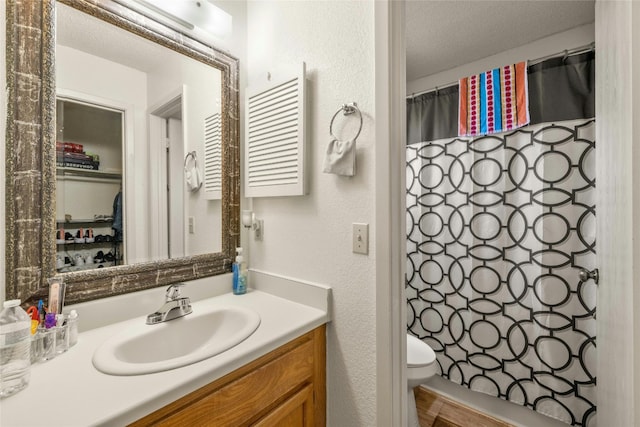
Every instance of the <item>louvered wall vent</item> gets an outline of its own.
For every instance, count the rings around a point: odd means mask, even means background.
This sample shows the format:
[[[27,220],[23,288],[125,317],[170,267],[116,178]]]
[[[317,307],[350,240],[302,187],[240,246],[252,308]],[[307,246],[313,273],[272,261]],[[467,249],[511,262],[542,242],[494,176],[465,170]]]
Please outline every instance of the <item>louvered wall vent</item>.
[[[221,174],[221,118],[219,112],[205,118],[204,123],[204,192],[205,198],[210,200],[221,199],[221,189],[222,185]]]
[[[247,105],[245,165],[245,197],[293,196],[306,194],[304,171],[305,165],[305,108],[305,67],[304,62],[298,75],[275,84],[265,90],[247,91]]]

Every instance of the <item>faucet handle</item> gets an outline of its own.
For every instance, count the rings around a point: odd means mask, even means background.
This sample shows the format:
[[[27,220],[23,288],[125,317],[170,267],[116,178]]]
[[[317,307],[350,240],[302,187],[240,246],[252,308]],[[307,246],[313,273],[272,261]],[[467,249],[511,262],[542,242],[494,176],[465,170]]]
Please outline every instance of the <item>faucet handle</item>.
[[[181,297],[181,287],[184,286],[184,283],[179,283],[171,285],[167,288],[166,293],[166,301],[172,301],[177,299]]]

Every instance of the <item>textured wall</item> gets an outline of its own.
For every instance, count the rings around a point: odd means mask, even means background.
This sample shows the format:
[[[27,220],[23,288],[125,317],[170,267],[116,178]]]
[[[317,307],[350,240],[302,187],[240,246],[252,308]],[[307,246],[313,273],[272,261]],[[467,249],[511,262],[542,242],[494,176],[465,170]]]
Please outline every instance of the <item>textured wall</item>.
[[[256,242],[249,235],[250,267],[333,286],[333,321],[328,328],[327,390],[328,406],[328,426],[374,426],[376,410],[375,254],[372,246],[369,256],[353,254],[351,250],[351,223],[356,222],[370,223],[370,233],[374,228],[375,173],[374,168],[374,2],[298,2],[266,1],[248,3],[248,86],[265,85],[268,71],[276,81],[283,75],[281,71],[306,61],[308,76],[308,132],[310,192],[308,196],[253,199],[253,209],[258,217],[264,219],[264,241]],[[346,178],[322,173],[322,160],[329,138],[329,122],[342,103],[357,101],[364,115],[364,127],[357,143],[357,177]],[[339,117],[335,132],[346,137],[354,133],[352,118],[342,130]]]

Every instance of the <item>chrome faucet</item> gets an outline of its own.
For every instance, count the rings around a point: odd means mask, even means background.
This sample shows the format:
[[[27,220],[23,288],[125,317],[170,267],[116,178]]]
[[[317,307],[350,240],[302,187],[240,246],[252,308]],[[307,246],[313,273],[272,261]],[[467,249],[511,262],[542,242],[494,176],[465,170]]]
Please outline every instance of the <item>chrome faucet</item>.
[[[178,283],[168,287],[166,291],[166,300],[163,306],[157,311],[147,316],[146,323],[150,325],[167,321],[193,313],[189,297],[181,297],[181,288],[185,283]]]

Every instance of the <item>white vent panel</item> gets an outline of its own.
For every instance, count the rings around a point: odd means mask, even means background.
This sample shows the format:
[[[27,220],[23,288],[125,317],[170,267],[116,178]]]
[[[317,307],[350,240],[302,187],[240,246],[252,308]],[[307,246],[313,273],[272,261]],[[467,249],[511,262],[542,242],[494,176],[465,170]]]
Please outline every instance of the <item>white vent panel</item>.
[[[299,195],[305,194],[304,166],[304,107],[305,103],[304,65],[296,76],[274,84],[264,90],[248,91],[247,98],[247,109],[245,159],[245,197],[257,197]]]
[[[221,171],[222,167],[221,134],[221,117],[219,112],[205,118],[204,123],[204,190],[205,198],[210,200],[221,199],[222,181]]]

